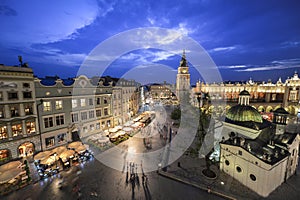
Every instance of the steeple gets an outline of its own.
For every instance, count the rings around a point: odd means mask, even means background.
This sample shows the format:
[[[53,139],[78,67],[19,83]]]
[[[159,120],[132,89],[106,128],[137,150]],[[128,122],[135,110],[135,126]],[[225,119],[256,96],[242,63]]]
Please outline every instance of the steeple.
[[[183,50],[182,58],[181,59],[180,63],[180,67],[188,67],[187,63],[186,58],[185,50]]]

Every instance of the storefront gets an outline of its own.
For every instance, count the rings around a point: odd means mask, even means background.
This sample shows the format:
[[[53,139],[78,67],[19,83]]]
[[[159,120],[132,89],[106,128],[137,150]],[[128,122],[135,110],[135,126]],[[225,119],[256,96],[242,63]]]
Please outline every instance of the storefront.
[[[3,163],[9,160],[10,160],[11,155],[10,157],[10,151],[6,149],[2,149],[1,151],[0,149],[0,163]]]
[[[19,157],[33,156],[32,155],[34,154],[35,150],[34,144],[30,142],[26,142],[22,144],[18,147]]]

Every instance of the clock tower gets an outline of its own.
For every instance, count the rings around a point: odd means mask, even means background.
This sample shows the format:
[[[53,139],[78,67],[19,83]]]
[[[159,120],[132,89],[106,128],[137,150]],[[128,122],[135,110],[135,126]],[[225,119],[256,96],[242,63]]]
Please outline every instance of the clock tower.
[[[176,94],[179,101],[182,101],[184,96],[185,97],[188,98],[190,90],[190,75],[189,70],[188,63],[186,59],[185,50],[183,50],[183,53],[178,70],[176,81]]]

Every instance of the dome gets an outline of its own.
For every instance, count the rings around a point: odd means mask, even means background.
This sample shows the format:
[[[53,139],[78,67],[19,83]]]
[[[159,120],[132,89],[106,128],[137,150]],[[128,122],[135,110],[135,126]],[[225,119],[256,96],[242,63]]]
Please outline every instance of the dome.
[[[237,122],[248,122],[250,121],[259,123],[263,123],[263,121],[262,117],[258,111],[254,108],[252,106],[244,105],[235,105],[229,109],[226,115],[226,119],[227,118],[230,120]]]
[[[241,91],[239,95],[246,95],[250,96],[250,93],[248,91],[244,90],[242,91]]]
[[[281,107],[277,109],[272,113],[279,114],[283,114],[287,115],[290,113],[288,112],[283,108]]]

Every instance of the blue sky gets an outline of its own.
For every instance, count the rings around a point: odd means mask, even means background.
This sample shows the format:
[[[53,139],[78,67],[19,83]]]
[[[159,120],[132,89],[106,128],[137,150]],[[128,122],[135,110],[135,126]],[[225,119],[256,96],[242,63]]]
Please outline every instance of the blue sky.
[[[125,1],[67,0],[63,1],[35,0],[1,0],[0,5],[0,21],[1,25],[0,40],[0,63],[7,65],[14,65],[18,64],[17,56],[22,54],[24,62],[28,62],[30,67],[34,69],[35,75],[42,77],[46,75],[58,75],[62,77],[75,76],[80,66],[94,48],[99,44],[109,38],[124,31],[136,28],[151,27],[159,27],[175,30],[186,36],[193,38],[206,50],[218,67],[224,80],[247,80],[251,77],[255,80],[266,80],[271,79],[275,82],[280,76],[284,80],[300,68],[300,1],[245,1],[199,0],[171,1],[167,0],[153,1]],[[157,66],[166,66],[172,74],[168,81],[174,81],[180,57],[165,51],[148,48],[137,51],[129,52],[112,62],[106,73],[112,76],[121,76],[134,67],[151,63]],[[200,75],[192,70],[192,82],[198,79]],[[158,81],[163,79],[162,73],[157,73]],[[118,48],[118,43],[109,48]],[[178,52],[182,51],[182,47],[178,46]]]

